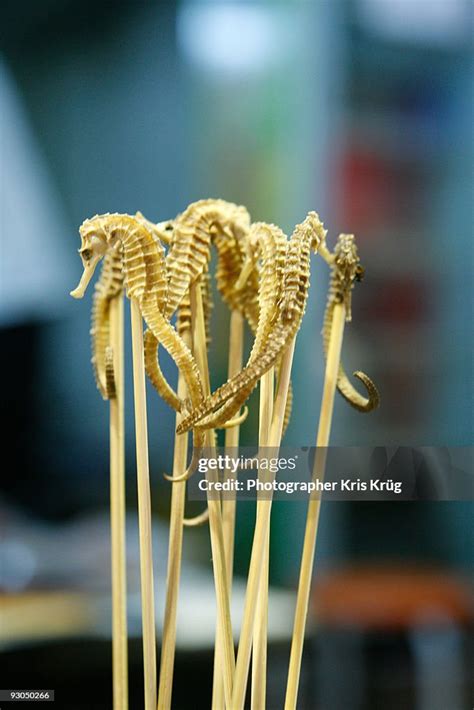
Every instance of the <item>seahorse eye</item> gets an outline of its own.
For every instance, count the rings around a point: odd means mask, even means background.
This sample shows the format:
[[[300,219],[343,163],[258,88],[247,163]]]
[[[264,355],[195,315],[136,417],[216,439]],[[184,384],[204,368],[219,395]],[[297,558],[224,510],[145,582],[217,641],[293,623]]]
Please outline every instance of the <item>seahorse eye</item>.
[[[361,282],[363,279],[365,274],[365,270],[363,266],[359,264],[356,268],[355,273],[355,275],[356,281]]]
[[[89,261],[92,257],[92,250],[87,248],[80,251],[82,257],[85,261]]]

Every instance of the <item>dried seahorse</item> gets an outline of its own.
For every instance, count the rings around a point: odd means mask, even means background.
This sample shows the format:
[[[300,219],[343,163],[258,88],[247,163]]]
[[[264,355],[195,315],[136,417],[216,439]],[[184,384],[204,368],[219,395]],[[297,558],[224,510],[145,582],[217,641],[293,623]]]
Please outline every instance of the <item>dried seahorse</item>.
[[[260,281],[258,293],[259,315],[255,338],[249,358],[249,363],[255,360],[262,350],[268,337],[278,313],[278,304],[283,295],[282,291],[284,280],[286,252],[287,248],[287,238],[280,228],[271,224],[257,223],[252,226],[249,234],[248,243],[250,253],[249,258],[261,260]]]
[[[175,219],[155,225],[137,212],[139,220],[158,238],[162,238],[165,233],[170,246],[166,259],[168,274],[168,299],[165,313],[170,319],[178,307],[178,333],[183,322],[190,319],[189,286],[198,279],[202,290],[207,341],[210,342],[210,316],[212,304],[208,267],[211,240],[215,239],[222,246],[222,238],[229,243],[240,240],[246,235],[250,219],[245,208],[220,200],[209,199],[194,203]],[[159,393],[175,410],[182,411],[183,404],[165,379],[158,362],[158,353],[159,343],[148,330],[145,334],[145,366],[148,376]],[[223,285],[218,281],[218,287]]]
[[[243,239],[243,253],[241,243],[235,245],[227,238],[215,238],[214,242],[218,251],[216,274],[217,285],[223,299],[232,310],[237,310],[243,314],[253,334],[256,333],[260,316],[260,307],[258,299],[259,287],[261,283],[258,238],[252,240],[250,233],[257,234],[259,229],[258,222],[249,231],[250,244],[248,239]],[[290,419],[292,406],[292,388],[290,382],[287,398],[282,432],[285,432]],[[230,400],[221,411],[221,420],[225,419],[227,410],[233,412],[234,400]],[[267,253],[268,263],[272,264],[274,254]],[[242,390],[242,403],[246,400],[247,396]],[[202,423],[203,429],[209,425],[204,419]],[[279,361],[277,361],[277,371],[279,367]],[[213,414],[211,422],[216,418]]]
[[[218,410],[230,399],[238,395],[240,391],[251,392],[263,374],[274,365],[298,330],[304,313],[309,287],[310,253],[318,250],[320,243],[324,241],[326,232],[316,212],[310,212],[302,224],[296,226],[292,236],[287,245],[283,278],[282,294],[278,302],[271,333],[267,340],[267,346],[259,356],[234,377],[229,380],[189,414],[176,429],[180,433],[200,424],[210,415]]]
[[[257,260],[248,258],[248,240],[249,230],[221,230],[214,226],[212,240],[217,253],[217,259],[215,273],[216,285],[222,299],[230,309],[240,312],[244,317],[253,333],[256,331],[259,316],[258,291],[260,278],[259,273],[259,265]],[[239,283],[245,265],[246,270],[245,289]]]
[[[259,314],[258,292],[260,280],[260,265],[256,259],[249,259],[249,250],[248,241],[250,233],[242,230],[221,230],[217,225],[213,230],[212,242],[217,252],[217,259],[215,275],[217,288],[223,300],[228,306],[230,310],[240,312],[248,324],[251,332],[255,333],[258,326]],[[243,415],[233,418],[240,408],[229,401],[220,411],[219,415],[213,417],[212,428],[226,428],[243,422],[249,411],[245,406]],[[241,278],[243,269],[245,269],[245,288],[242,288]],[[204,429],[210,428],[211,424],[204,423]]]
[[[144,351],[145,369],[152,384],[164,401],[176,411],[181,411],[183,404],[174,390],[166,379],[160,367],[158,357],[159,342],[154,336],[151,330],[147,330],[144,335]],[[158,241],[169,245],[173,239],[175,220],[168,220],[158,223],[154,223],[144,217],[141,212],[136,212],[135,217]],[[212,304],[209,287],[209,277],[208,272],[202,279],[203,300],[206,326],[206,333],[209,338],[210,326],[210,313]],[[179,321],[190,317],[189,294],[185,294],[183,305],[178,309],[177,330],[181,334]]]
[[[114,398],[116,393],[113,371],[113,353],[110,344],[110,300],[122,293],[123,287],[122,258],[120,247],[108,251],[104,257],[101,275],[95,287],[93,302],[90,335],[91,333],[92,361],[97,388],[105,400]]]
[[[259,266],[258,311],[258,319],[255,330],[255,337],[252,349],[247,363],[247,367],[260,356],[272,329],[274,320],[277,314],[277,305],[281,296],[287,239],[283,232],[274,225],[263,223],[256,223],[251,226],[246,242],[246,257],[242,267],[241,274],[234,286],[233,293],[236,294],[245,289],[249,276],[257,272],[255,266]],[[254,387],[253,383],[246,387],[242,387],[236,395],[232,397],[217,411],[197,423],[195,427],[207,429],[212,426],[219,427],[243,405]]]
[[[248,251],[248,243],[246,230],[249,220],[247,213],[241,208],[223,201],[207,200],[194,204],[176,221],[155,226],[161,233],[165,224],[168,232],[172,232],[170,243],[183,245],[185,238],[187,254],[193,253],[196,248],[193,229],[191,225],[195,222],[194,231],[200,231],[200,237],[197,242],[197,253],[195,271],[208,265],[203,258],[203,243],[207,249],[210,240],[216,246],[218,254],[216,274],[218,288],[223,298],[232,309],[237,309],[243,312],[253,331],[260,327],[253,353],[254,357],[265,334],[262,324],[267,322],[266,318],[259,318],[259,305],[268,302],[268,293],[272,293],[274,298],[273,308],[278,294],[272,284],[278,283],[276,264],[282,267],[286,239],[280,231],[280,253],[266,249],[267,265],[267,278],[263,280],[263,289],[260,293],[260,304],[255,303],[258,281],[255,265],[247,271],[248,286],[244,291],[236,287],[243,267],[244,251]],[[157,360],[158,344],[148,332],[146,336],[146,361],[148,375],[164,399],[176,409],[182,410],[182,406],[174,392],[165,381]],[[279,232],[275,226],[257,225],[254,228],[254,252],[258,247],[258,240],[266,241],[262,231],[267,230],[267,243],[272,230]],[[235,425],[236,419],[228,422],[227,409],[234,406],[232,402],[224,406],[213,424],[217,427]],[[186,294],[182,302],[183,309],[179,309],[185,319],[189,313]],[[184,236],[179,234],[181,221],[185,224]],[[153,225],[140,214],[141,221],[153,228]],[[287,403],[291,406],[291,397]],[[185,260],[182,269],[184,274]],[[244,394],[243,401],[248,397]],[[204,271],[204,277],[209,275]]]
[[[214,228],[232,234],[237,232],[246,233],[250,225],[250,218],[245,208],[221,200],[210,199],[198,201],[192,204],[175,220],[173,234],[169,250],[166,259],[168,270],[168,297],[166,314],[171,318],[193,281],[204,272],[209,261],[211,240]]]
[[[330,340],[333,308],[336,303],[344,302],[346,313],[346,321],[351,321],[351,312],[352,292],[355,282],[363,280],[364,270],[360,263],[354,236],[346,234],[341,234],[338,239],[333,254],[325,252],[324,257],[331,267],[331,274],[328,297],[322,332],[324,351],[326,358]],[[361,395],[353,386],[349,380],[341,363],[339,370],[337,387],[342,396],[357,410],[363,412],[370,412],[379,405],[379,395],[375,385],[365,373],[358,371],[352,373],[366,386],[368,397]]]
[[[167,318],[163,314],[167,298],[167,274],[164,248],[143,224],[134,217],[120,214],[105,214],[85,221],[80,229],[81,245],[80,253],[83,261],[84,271],[78,287],[70,294],[77,298],[82,297],[98,263],[111,248],[122,247],[122,263],[124,282],[129,298],[137,299],[144,319],[149,329],[174,359],[185,379],[192,406],[196,406],[203,400],[203,392],[199,371],[193,356]],[[188,470],[193,470],[200,450],[204,443],[204,434],[195,431],[193,458]]]
[[[145,369],[150,382],[164,401],[177,412],[181,412],[188,404],[181,400],[175,391],[168,382],[160,367],[158,353],[160,343],[156,338],[151,330],[147,329],[144,334],[144,353]],[[190,328],[190,313],[189,294],[186,294],[182,302],[178,308],[176,324],[177,333],[182,336],[183,331]],[[208,279],[199,280],[203,293],[204,313],[209,315],[210,309],[208,294]],[[209,333],[209,326],[206,326],[206,333]],[[208,317],[204,317],[208,322]]]
[[[238,311],[243,315],[253,333],[257,330],[259,319],[258,291],[260,280],[260,268],[256,259],[249,259],[249,239],[250,233],[247,229],[248,220],[246,214],[244,219],[240,218],[240,214],[243,208],[237,208],[239,218],[234,224],[230,223],[226,229],[221,223],[217,223],[212,226],[212,243],[217,253],[217,258],[215,275],[217,288],[223,300],[228,306],[231,311]],[[249,408],[245,407],[241,416],[234,416],[239,410],[241,406],[235,406],[230,401],[219,411],[218,416],[214,416],[212,424],[205,424],[204,429],[215,428],[227,428],[240,424],[246,419]],[[240,283],[244,267],[246,271],[245,290]],[[247,399],[243,397],[242,404]]]
[[[243,208],[237,208],[239,218],[234,224],[231,220],[227,226],[221,222],[214,222],[210,227],[211,241],[217,252],[216,278],[217,286],[223,300],[231,310],[236,310],[242,313],[253,331],[257,328],[259,311],[257,296],[259,282],[256,263],[252,263],[247,271],[247,287],[244,291],[237,285],[247,253],[247,240],[248,232],[247,227],[249,219],[245,211],[245,219],[240,218]],[[246,417],[249,410],[245,407],[241,415],[231,419],[226,415],[224,406],[222,416],[215,426],[208,426],[204,429],[224,428],[240,424]],[[207,520],[207,510],[204,513],[190,520],[185,520],[186,525],[197,525]],[[184,480],[188,477],[186,473],[173,481]],[[189,310],[189,320],[184,319],[187,326],[191,318]],[[239,410],[234,408],[233,413]]]
[[[159,343],[153,334],[151,330],[146,330],[144,334],[144,353],[145,369],[152,384],[164,401],[176,411],[180,411],[182,407],[182,403],[177,394],[166,379],[159,365],[157,355]],[[174,226],[173,220],[168,220],[158,223],[154,223],[144,217],[142,213],[138,211],[135,215],[135,219],[160,243],[169,244],[171,240]]]

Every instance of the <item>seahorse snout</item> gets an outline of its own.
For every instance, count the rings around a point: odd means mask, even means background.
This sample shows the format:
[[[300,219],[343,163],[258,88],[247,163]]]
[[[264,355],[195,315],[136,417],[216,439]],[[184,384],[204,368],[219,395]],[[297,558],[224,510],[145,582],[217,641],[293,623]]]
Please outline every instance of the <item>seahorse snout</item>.
[[[96,267],[101,258],[102,254],[98,254],[93,256],[89,262],[84,266],[84,270],[78,285],[70,294],[74,298],[79,299],[83,298],[88,285],[94,273]]]

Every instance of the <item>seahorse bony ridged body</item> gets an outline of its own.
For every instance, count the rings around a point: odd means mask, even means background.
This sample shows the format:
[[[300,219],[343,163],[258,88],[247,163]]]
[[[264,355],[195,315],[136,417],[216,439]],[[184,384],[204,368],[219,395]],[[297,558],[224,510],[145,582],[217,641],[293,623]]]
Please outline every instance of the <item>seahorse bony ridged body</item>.
[[[146,373],[152,384],[164,401],[176,411],[182,411],[184,404],[170,385],[160,367],[158,353],[160,344],[151,330],[147,329],[144,334],[144,360]],[[191,327],[191,312],[189,298],[189,293],[186,293],[177,309],[176,329],[181,338]],[[199,281],[199,285],[202,289],[207,343],[210,339],[210,314],[212,306],[208,274],[203,274]]]
[[[123,287],[122,257],[121,249],[112,249],[105,254],[101,274],[96,284],[94,291],[90,330],[92,351],[92,362],[97,388],[105,400],[115,397],[115,384],[113,374],[113,366],[111,369],[110,330],[110,304],[112,299],[122,293]]]
[[[239,293],[236,299],[233,285],[239,276],[243,257],[241,244],[246,237],[250,219],[247,209],[225,201],[208,199],[194,203],[174,220],[154,225],[139,213],[140,223],[147,227],[157,238],[165,235],[170,247],[166,260],[168,275],[168,296],[166,314],[171,318],[177,306],[177,329],[179,333],[190,327],[191,314],[188,287],[196,281],[200,284],[204,309],[207,342],[210,342],[210,315],[212,307],[210,280],[208,268],[211,242],[216,246],[218,255],[216,272],[217,286],[226,302],[232,307],[244,311],[248,319],[255,315],[248,298],[242,299]],[[175,409],[181,410],[183,405],[164,377],[158,362],[158,343],[151,332],[145,333],[145,365],[148,376],[162,397]],[[252,273],[252,286],[256,279]]]
[[[223,232],[228,231],[232,234],[240,233],[245,234],[250,225],[250,218],[245,208],[221,200],[210,199],[198,201],[192,204],[174,221],[174,229],[169,251],[166,257],[169,289],[166,313],[169,317],[173,315],[191,285],[206,269],[210,256],[210,247],[213,229]]]
[[[164,249],[160,242],[135,218],[128,215],[108,214],[95,217],[84,222],[80,229],[83,245],[81,251],[87,276],[85,286],[91,278],[93,271],[99,260],[110,249],[122,244],[122,263],[124,282],[128,297],[138,299],[143,317],[153,335],[162,342],[182,369],[192,401],[199,401],[202,397],[202,389],[197,367],[192,355],[176,331],[163,314],[167,300],[167,273]]]
[[[167,299],[167,276],[164,249],[160,242],[135,218],[128,215],[109,214],[95,217],[84,222],[80,229],[82,244],[80,252],[84,263],[84,272],[79,285],[73,295],[81,298],[98,262],[109,250],[122,246],[122,262],[124,281],[128,296],[137,299],[145,322],[155,338],[166,348],[183,373],[191,402],[195,406],[202,401],[203,393],[199,372],[192,354],[163,313]],[[204,436],[196,431],[194,440],[195,450],[203,446]]]
[[[245,242],[245,260],[241,265],[241,273],[232,290],[233,295],[247,290],[248,282],[255,274],[258,278],[258,299],[248,300],[252,307],[247,309],[251,320],[250,324],[255,333],[255,338],[246,368],[259,357],[269,335],[277,314],[277,305],[281,295],[287,240],[283,232],[274,225],[263,223],[255,223],[251,227]],[[250,380],[248,386],[242,387],[236,395],[230,398],[216,411],[200,420],[195,426],[202,428],[219,427],[237,412],[253,390],[254,384]],[[234,307],[236,298],[229,295],[229,299],[232,298]]]
[[[184,418],[177,430],[179,432],[186,431],[199,423],[221,407],[231,398],[238,396],[241,391],[250,393],[265,372],[274,365],[298,330],[304,313],[309,286],[310,254],[318,249],[320,242],[325,239],[325,230],[317,214],[311,211],[302,224],[296,226],[286,249],[282,294],[278,302],[273,326],[265,349],[239,373],[219,388],[198,407],[192,411],[188,417]]]
[[[352,290],[356,281],[361,280],[363,273],[355,241],[354,235],[340,234],[333,253],[329,258],[331,273],[328,297],[322,332],[324,353],[327,358],[331,331],[332,317],[334,305],[339,302],[343,302],[346,310],[346,320],[351,321],[351,308]],[[354,372],[354,376],[361,380],[367,389],[368,397],[364,397],[357,391],[349,380],[341,363],[338,376],[337,387],[340,393],[353,407],[362,412],[370,412],[379,405],[379,396],[376,386],[365,373],[358,371]]]

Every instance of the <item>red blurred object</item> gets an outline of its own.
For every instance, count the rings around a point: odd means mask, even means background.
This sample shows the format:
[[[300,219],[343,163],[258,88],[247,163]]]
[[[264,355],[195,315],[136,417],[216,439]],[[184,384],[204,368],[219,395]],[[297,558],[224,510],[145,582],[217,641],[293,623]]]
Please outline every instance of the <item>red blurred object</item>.
[[[337,206],[337,213],[342,216],[343,224],[348,225],[362,238],[368,238],[376,232],[385,228],[387,224],[396,225],[403,225],[421,217],[420,209],[423,203],[420,187],[420,178],[415,165],[399,162],[393,157],[382,156],[355,146],[349,148],[343,156],[339,171],[340,199]]]
[[[428,290],[421,279],[420,275],[414,276],[408,274],[392,276],[385,275],[378,285],[372,278],[371,298],[366,298],[364,304],[364,316],[373,321],[381,321],[386,324],[392,324],[397,323],[405,325],[417,324],[429,316]]]
[[[369,630],[399,630],[422,624],[437,625],[445,623],[466,624],[473,619],[473,608],[472,597],[468,588],[464,583],[443,572],[402,568],[386,568],[360,567],[333,572],[317,582],[313,595],[313,607],[318,623],[334,626],[354,626]]]
[[[386,222],[387,213],[391,212],[391,203],[395,189],[394,176],[384,163],[375,155],[354,150],[349,150],[343,159],[342,168],[343,218],[345,223],[353,225],[356,232],[377,228],[377,226]]]

